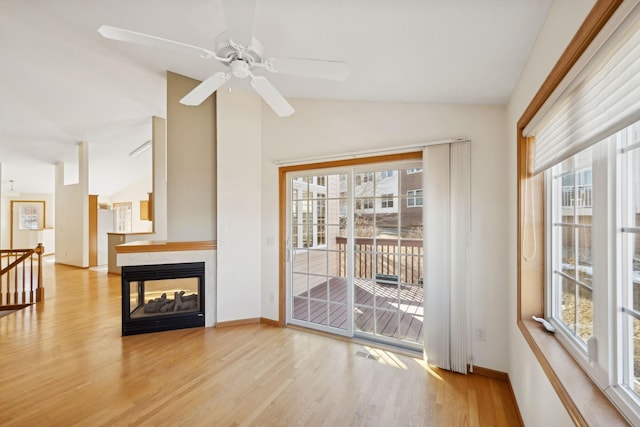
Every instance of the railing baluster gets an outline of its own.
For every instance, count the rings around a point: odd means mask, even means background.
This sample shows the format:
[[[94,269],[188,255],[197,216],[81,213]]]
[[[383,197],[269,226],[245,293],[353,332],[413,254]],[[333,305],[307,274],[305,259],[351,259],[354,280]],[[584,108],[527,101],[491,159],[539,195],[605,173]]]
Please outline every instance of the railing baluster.
[[[43,274],[42,276],[42,256],[44,252],[44,247],[40,242],[36,248],[36,252],[38,257],[38,275],[36,295],[36,302],[42,302],[44,299]]]
[[[45,251],[41,243],[36,248],[27,250],[19,249],[0,250],[0,306],[5,306],[28,304],[43,301],[44,297],[44,290],[42,278],[42,255]],[[34,266],[33,253],[38,255],[37,278],[37,288],[35,287]]]
[[[410,253],[410,257],[408,256],[407,261],[408,259],[407,265],[410,260],[410,270],[408,265],[407,266],[408,272],[410,272],[411,276],[411,281],[408,283],[417,283],[415,275],[416,274],[415,269],[415,248],[414,246],[408,247],[407,245],[406,249],[408,255]]]
[[[6,277],[6,304],[9,305],[11,304],[11,276],[10,272],[8,273]],[[11,253],[7,253],[7,265],[11,264]]]
[[[359,278],[374,278],[374,269],[376,274],[400,275],[399,280],[403,283],[418,285],[424,275],[423,268],[423,247],[421,239],[375,239],[365,238],[356,238],[354,244],[350,245],[345,237],[337,237],[336,240],[339,246],[341,253],[340,261],[341,265],[341,272],[347,276],[346,251],[351,247],[354,251],[354,259],[353,274]]]
[[[19,267],[17,265],[15,269],[14,280],[14,290],[13,294],[14,298],[13,300],[13,304],[17,304],[18,298],[18,278],[19,274],[17,274],[18,270]],[[17,261],[17,257],[16,255],[16,259]]]
[[[416,277],[416,273],[420,273],[415,271],[416,267],[415,248],[415,246],[411,246],[406,248],[408,255],[410,252],[410,258],[408,258],[408,260],[410,259],[410,264],[411,282],[409,283],[417,283]],[[409,268],[409,266],[406,267]],[[418,267],[419,269],[419,264]]]
[[[6,290],[5,297],[6,305],[9,305],[10,303],[10,274],[7,274],[6,279]],[[8,253],[7,258],[7,265],[10,264],[11,260],[10,261],[10,256]]]
[[[26,302],[26,259],[21,262],[22,270],[21,290],[22,298],[21,300],[23,304],[24,303]]]
[[[5,300],[6,300],[5,296],[4,287],[4,282],[0,276],[0,306],[3,305]],[[4,258],[0,257],[0,261],[4,260],[2,259]],[[1,269],[4,264],[3,263],[0,267]],[[7,258],[7,262],[8,264],[8,260]]]
[[[21,261],[16,268],[15,287],[14,304],[18,304],[20,303],[21,291],[23,287],[21,282],[22,282],[24,275],[24,265],[23,261]],[[20,274],[20,268],[22,268],[22,274]]]
[[[30,263],[30,276],[29,297],[29,302],[31,303],[35,302],[34,296],[34,288],[33,283],[34,285],[33,276],[33,254],[29,257]]]
[[[16,296],[17,284],[18,276],[17,271],[18,267],[16,266],[12,273],[13,285],[13,289],[12,296],[13,294],[12,304],[16,304]],[[17,253],[16,255],[14,252],[14,261],[18,261]]]

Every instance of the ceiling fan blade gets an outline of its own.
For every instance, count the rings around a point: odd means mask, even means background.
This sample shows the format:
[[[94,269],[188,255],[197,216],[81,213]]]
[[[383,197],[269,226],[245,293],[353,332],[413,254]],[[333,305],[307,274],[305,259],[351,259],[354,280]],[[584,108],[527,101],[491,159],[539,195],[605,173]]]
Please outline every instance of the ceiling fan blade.
[[[101,35],[108,39],[161,48],[177,50],[194,54],[194,53],[203,58],[216,58],[215,53],[207,49],[202,48],[166,39],[106,25],[102,25],[98,30]]]
[[[207,98],[223,85],[232,77],[230,73],[217,72],[202,82],[180,100],[180,103],[184,105],[195,106],[199,105]]]
[[[262,98],[276,113],[280,117],[285,117],[293,114],[295,110],[273,85],[263,76],[253,76],[251,80],[251,85]]]
[[[222,0],[227,32],[230,39],[236,43],[246,47],[250,46],[252,39],[255,14],[257,0]]]
[[[268,58],[265,62],[266,68],[272,72],[333,80],[342,81],[346,80],[349,73],[349,67],[346,62],[330,60],[309,59],[297,58]]]

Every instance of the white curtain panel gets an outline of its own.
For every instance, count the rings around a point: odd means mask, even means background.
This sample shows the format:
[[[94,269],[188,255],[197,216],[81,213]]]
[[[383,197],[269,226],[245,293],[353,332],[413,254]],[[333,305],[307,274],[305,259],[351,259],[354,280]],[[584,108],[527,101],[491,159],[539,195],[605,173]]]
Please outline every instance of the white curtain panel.
[[[469,292],[468,252],[470,241],[470,141],[427,146],[423,153],[423,170],[425,242],[425,323],[425,351],[429,363],[454,372],[466,373],[469,361],[468,352],[468,312],[467,297]]]

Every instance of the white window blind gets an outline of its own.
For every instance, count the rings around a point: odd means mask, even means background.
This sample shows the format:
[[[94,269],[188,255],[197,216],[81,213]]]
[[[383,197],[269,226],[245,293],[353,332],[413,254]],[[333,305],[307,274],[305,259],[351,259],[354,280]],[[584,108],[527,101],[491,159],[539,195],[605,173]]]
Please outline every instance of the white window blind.
[[[574,69],[561,84],[524,130],[524,136],[528,137],[535,136],[533,160],[530,172],[536,174],[549,168],[640,119],[640,8],[638,0],[630,0],[621,6],[602,32],[600,38],[595,40],[585,63],[576,64],[575,68],[581,68],[577,73]]]
[[[470,141],[425,147],[423,154],[423,169],[425,245],[425,310],[426,316],[425,339],[425,350],[429,363],[455,372],[466,373],[469,360],[468,330],[469,294],[468,252],[470,240]]]

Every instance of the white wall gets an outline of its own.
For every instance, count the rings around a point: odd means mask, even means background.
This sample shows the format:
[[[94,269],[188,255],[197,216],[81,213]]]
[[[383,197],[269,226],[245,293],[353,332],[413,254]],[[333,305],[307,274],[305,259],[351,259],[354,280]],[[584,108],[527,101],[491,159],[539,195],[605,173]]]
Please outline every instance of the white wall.
[[[77,184],[64,185],[65,179],[65,163],[56,163],[56,182],[55,203],[56,233],[55,231],[56,262],[81,267],[88,267],[88,145],[85,141],[78,145],[79,171],[79,180]]]
[[[507,107],[508,120],[507,124],[508,140],[508,174],[506,180],[508,184],[508,228],[509,232],[508,247],[508,279],[509,287],[508,312],[509,356],[509,376],[526,426],[561,426],[573,424],[543,371],[515,323],[517,298],[516,249],[517,242],[516,143],[516,123],[568,44],[595,2],[594,0],[564,0],[553,2],[545,23]]]
[[[55,228],[55,206],[54,195],[50,194],[37,194],[21,193],[20,196],[12,196],[2,195],[2,199],[0,203],[0,248],[7,249],[10,247],[11,210],[11,200],[17,200],[40,201],[45,201],[46,217],[45,216],[46,228]],[[53,248],[45,248],[46,252],[48,253],[52,252]]]
[[[477,365],[501,371],[508,370],[507,323],[508,285],[504,261],[507,257],[507,197],[508,189],[506,143],[506,112],[504,107],[451,105],[430,105],[414,103],[382,103],[293,99],[292,104],[296,110],[296,114],[284,119],[279,118],[264,104],[262,110],[262,288],[254,290],[262,294],[262,317],[277,319],[278,297],[278,168],[273,161],[321,155],[341,154],[361,150],[386,148],[455,137],[470,137],[472,147],[472,223],[473,233],[471,273],[474,303],[471,315],[474,327],[486,328],[486,342],[473,342],[474,361]],[[259,152],[245,150],[243,159],[251,164]],[[257,182],[251,174],[248,179]],[[226,163],[226,159],[221,158],[220,163]]]
[[[261,260],[261,205],[263,196],[261,192],[261,101],[255,94],[239,91],[228,92],[220,91],[217,95],[217,183],[217,245],[217,322],[261,317],[261,276],[260,272]],[[265,198],[277,197],[277,193],[266,193]]]

